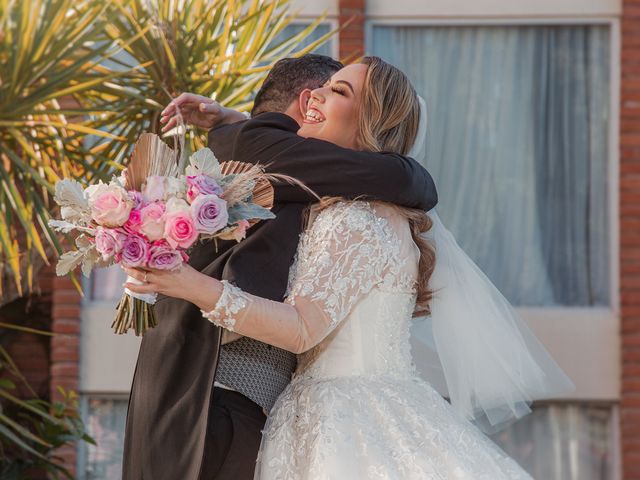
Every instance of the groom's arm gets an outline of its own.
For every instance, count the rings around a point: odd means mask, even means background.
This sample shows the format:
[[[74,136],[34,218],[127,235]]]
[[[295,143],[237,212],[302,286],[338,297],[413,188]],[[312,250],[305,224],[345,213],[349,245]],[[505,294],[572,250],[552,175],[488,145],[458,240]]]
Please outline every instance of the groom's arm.
[[[280,113],[264,113],[248,121],[219,127],[209,132],[209,146],[218,156],[231,158],[237,161],[268,165],[267,171],[288,175],[304,183],[321,196],[343,196],[348,198],[365,197],[376,200],[386,201],[409,207],[429,210],[437,204],[437,194],[434,182],[429,173],[413,159],[395,153],[379,153],[350,150],[325,141],[300,137],[296,133],[300,126],[290,116]],[[311,202],[314,198],[298,187],[286,184],[276,186],[276,202]]]

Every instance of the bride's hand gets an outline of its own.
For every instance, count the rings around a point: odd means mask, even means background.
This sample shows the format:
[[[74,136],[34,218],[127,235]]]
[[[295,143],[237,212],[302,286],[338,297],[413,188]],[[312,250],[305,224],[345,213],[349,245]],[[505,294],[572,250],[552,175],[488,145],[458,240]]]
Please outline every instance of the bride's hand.
[[[167,106],[161,113],[160,123],[164,124],[161,131],[165,132],[175,127],[178,123],[178,111],[182,117],[184,123],[190,124],[203,129],[208,130],[222,124],[231,123],[246,119],[246,117],[240,112],[224,107],[214,100],[208,97],[191,93],[182,93],[170,102]]]
[[[217,280],[202,273],[185,263],[174,270],[164,270],[133,268],[122,267],[126,274],[144,283],[140,285],[128,282],[123,285],[133,292],[142,294],[153,293],[159,293],[171,297],[180,298],[193,303],[203,310],[208,311],[213,309],[222,291],[222,284]]]
[[[165,132],[175,127],[178,123],[178,118],[177,113],[179,112],[182,117],[184,123],[193,125],[200,128],[208,130],[220,123],[224,122],[225,113],[225,109],[217,102],[207,97],[191,93],[182,93],[177,98],[173,99],[161,113],[160,122],[164,124],[161,131]]]

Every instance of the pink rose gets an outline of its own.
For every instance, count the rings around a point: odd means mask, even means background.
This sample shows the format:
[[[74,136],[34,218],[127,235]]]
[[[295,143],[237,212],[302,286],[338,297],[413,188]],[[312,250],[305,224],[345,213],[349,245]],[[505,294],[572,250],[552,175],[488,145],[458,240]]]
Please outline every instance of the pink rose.
[[[189,211],[187,210],[178,209],[167,213],[165,219],[165,224],[164,237],[172,248],[180,247],[184,249],[188,248],[194,243],[198,236],[198,232],[195,227],[193,219]]]
[[[148,202],[152,202],[164,199],[165,191],[165,177],[155,175],[147,178],[146,182],[142,191],[143,198]]]
[[[212,234],[216,233],[226,226],[228,221],[228,213],[226,205],[226,201],[213,194],[209,195],[199,195],[194,201],[191,206],[191,210],[195,223],[196,228],[199,233],[206,234]]]
[[[149,250],[149,246],[145,240],[145,239],[138,235],[133,234],[127,236],[124,242],[121,254],[121,260],[124,265],[130,267],[138,267],[145,266],[148,256]]]
[[[96,230],[95,243],[96,249],[101,255],[103,260],[107,261],[114,257],[118,260],[119,254],[123,247],[126,236],[125,234],[116,230],[103,228],[99,226]]]
[[[85,191],[87,195],[92,218],[97,224],[107,227],[118,227],[123,225],[129,217],[133,204],[126,190],[120,186],[115,184],[108,184],[100,183],[89,187]]]
[[[142,208],[141,212],[141,219],[140,232],[146,236],[151,241],[159,240],[163,238],[165,226],[165,220],[164,216],[165,212],[165,205],[160,202],[154,202],[156,203],[151,203]]]
[[[219,196],[222,194],[223,190],[213,178],[207,175],[201,174],[186,177],[187,184],[189,188],[187,192],[187,200],[191,203],[200,195],[209,195],[214,194]]]
[[[182,254],[179,250],[173,249],[170,246],[166,241],[158,241],[153,244],[150,249],[148,265],[151,268],[165,270],[171,270],[176,268],[182,264],[184,260]]]
[[[130,213],[128,219],[125,223],[123,228],[128,232],[133,233],[139,233],[142,221],[142,217],[140,209],[133,208]]]

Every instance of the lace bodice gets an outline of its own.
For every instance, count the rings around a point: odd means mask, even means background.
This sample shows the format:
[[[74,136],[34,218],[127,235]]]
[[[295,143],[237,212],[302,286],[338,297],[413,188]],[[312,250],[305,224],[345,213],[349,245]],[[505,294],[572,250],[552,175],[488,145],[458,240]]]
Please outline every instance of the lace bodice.
[[[301,354],[297,375],[333,376],[347,374],[382,374],[409,370],[411,364],[408,339],[410,322],[415,305],[415,287],[419,252],[412,240],[407,220],[391,205],[365,202],[339,202],[321,211],[301,238],[295,262],[291,269],[286,303],[282,304],[254,297],[227,283],[214,310],[203,314],[219,326]]]
[[[412,240],[407,222],[389,205],[354,202],[339,204],[321,212],[310,229],[302,235],[294,265],[290,273],[288,301],[294,305],[297,296],[308,296],[322,302],[331,319],[331,332],[324,341],[299,356],[297,376],[309,378],[370,374],[408,374],[411,361],[409,351],[409,327],[415,305],[415,285],[419,252]]]

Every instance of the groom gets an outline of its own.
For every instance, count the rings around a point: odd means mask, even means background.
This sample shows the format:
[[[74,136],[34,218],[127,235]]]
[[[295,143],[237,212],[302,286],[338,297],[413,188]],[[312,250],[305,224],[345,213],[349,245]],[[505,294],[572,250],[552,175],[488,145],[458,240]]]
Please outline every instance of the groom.
[[[176,298],[161,297],[155,306],[159,325],[145,334],[142,341],[132,387],[126,424],[123,470],[123,480],[180,480],[251,479],[266,414],[288,382],[297,362],[292,354],[245,337],[224,343],[221,330],[205,320],[194,305]],[[326,56],[306,55],[298,59],[286,59],[276,63],[256,97],[251,119],[218,127],[209,132],[209,145],[220,161],[233,160],[269,165],[268,171],[289,175],[301,181],[321,196],[365,197],[430,210],[437,201],[435,187],[429,174],[415,161],[399,155],[352,151],[317,139],[307,139],[294,135],[304,118],[309,91],[322,85],[342,65]],[[279,301],[284,298],[289,270],[302,228],[303,211],[314,198],[299,187],[284,184],[275,186],[275,219],[259,223],[248,231],[247,238],[239,243],[228,241],[200,245],[191,253],[190,264],[206,274],[231,281],[249,293]],[[186,120],[202,127],[238,119],[234,113],[203,97],[183,93],[164,112],[179,108]]]

